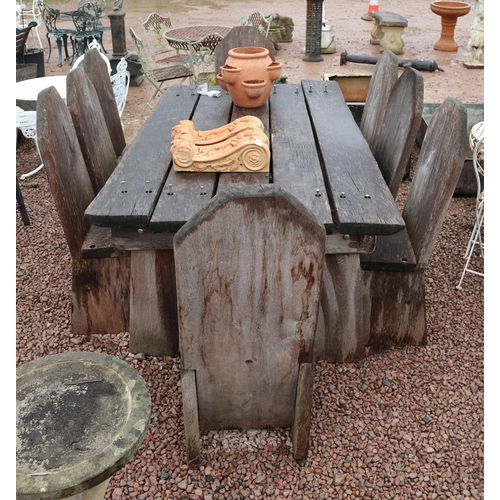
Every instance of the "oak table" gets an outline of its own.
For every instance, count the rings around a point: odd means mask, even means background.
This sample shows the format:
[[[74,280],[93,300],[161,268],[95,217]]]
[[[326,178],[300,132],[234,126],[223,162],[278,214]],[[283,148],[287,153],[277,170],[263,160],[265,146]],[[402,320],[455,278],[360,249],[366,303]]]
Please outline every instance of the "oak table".
[[[143,352],[146,347],[151,351],[166,352],[161,346],[166,344],[176,350],[177,318],[172,242],[175,233],[219,192],[238,185],[275,183],[281,186],[311,210],[324,225],[327,236],[327,274],[332,273],[332,280],[325,279],[325,287],[334,287],[346,303],[337,313],[346,318],[346,328],[351,328],[359,305],[360,254],[373,251],[376,235],[389,235],[402,231],[405,225],[374,158],[345,101],[339,86],[335,81],[303,81],[297,85],[287,84],[275,86],[266,105],[253,109],[245,109],[234,106],[228,93],[223,91],[220,98],[199,95],[187,86],[171,87],[160,99],[154,111],[123,155],[110,178],[84,213],[90,224],[111,228],[114,247],[131,251],[130,346],[132,351]],[[271,167],[268,173],[240,173],[178,172],[172,168],[170,151],[171,130],[180,120],[191,119],[197,131],[217,128],[245,115],[253,115],[261,119],[266,133],[270,139]]]

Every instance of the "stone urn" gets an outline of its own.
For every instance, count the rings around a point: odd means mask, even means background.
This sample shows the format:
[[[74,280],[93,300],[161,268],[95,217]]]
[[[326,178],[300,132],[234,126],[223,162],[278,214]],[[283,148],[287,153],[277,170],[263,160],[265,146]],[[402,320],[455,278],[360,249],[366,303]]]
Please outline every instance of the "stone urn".
[[[228,91],[234,103],[243,108],[256,108],[264,105],[270,94],[274,82],[280,77],[282,64],[278,62],[273,62],[269,54],[269,50],[263,47],[248,46],[230,49],[225,64],[220,68],[220,72],[216,77],[221,88]]]
[[[470,4],[462,1],[433,1],[430,5],[431,11],[433,12],[441,17],[441,36],[434,46],[435,50],[454,52],[458,50],[458,46],[454,39],[454,34],[457,21],[457,18],[468,14],[471,9]]]

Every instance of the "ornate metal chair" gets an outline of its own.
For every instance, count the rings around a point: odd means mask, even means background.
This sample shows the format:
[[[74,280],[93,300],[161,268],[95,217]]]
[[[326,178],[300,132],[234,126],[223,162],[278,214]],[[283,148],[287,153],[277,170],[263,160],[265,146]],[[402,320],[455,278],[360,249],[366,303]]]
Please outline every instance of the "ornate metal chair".
[[[130,78],[130,73],[127,69],[127,61],[122,57],[116,68],[117,69],[116,73],[111,76],[111,81],[113,89],[113,93],[115,98],[118,110],[119,116],[121,117],[125,106],[129,88]]]
[[[151,12],[148,16],[145,21],[141,18],[139,19],[144,32],[147,45],[150,54],[157,65],[161,65],[167,63],[183,63],[188,62],[188,56],[175,53],[162,34],[168,29],[173,27],[171,19],[170,12],[163,16],[155,12]]]
[[[469,138],[470,146],[473,151],[473,164],[475,172],[477,185],[477,191],[475,213],[475,221],[465,254],[466,263],[462,272],[460,280],[456,288],[462,290],[462,283],[467,272],[474,275],[484,277],[484,273],[475,268],[471,263],[476,248],[479,248],[480,256],[484,259],[484,239],[483,235],[484,221],[484,122],[480,122],[472,127]]]
[[[49,47],[49,53],[46,62],[49,61],[51,54],[51,45],[50,36],[55,37],[59,55],[58,66],[62,66],[62,46],[64,42],[64,47],[66,56],[65,60],[71,59],[70,58],[67,45],[68,38],[70,38],[73,52],[71,58],[74,57],[75,51],[75,47],[74,36],[76,35],[76,31],[71,29],[62,29],[57,27],[58,12],[54,9],[46,5],[40,0],[38,0],[38,7],[40,10],[46,29],[46,35]]]
[[[271,26],[274,15],[266,17],[261,12],[257,11],[241,19],[241,26],[253,26],[257,28],[262,33],[267,37],[269,36]]]
[[[23,136],[29,139],[33,139],[37,148],[38,153],[41,159],[40,149],[39,151],[38,145],[36,129],[36,111],[26,111],[16,105],[16,128],[22,132]],[[43,162],[37,168],[33,170],[28,173],[21,175],[20,179],[22,180],[35,174],[43,168]]]
[[[100,19],[102,15],[102,11],[101,7],[98,3],[88,2],[70,14],[71,15],[76,31],[74,37],[76,44],[76,52],[80,57],[89,47],[90,41],[95,38],[99,42],[104,52],[104,48],[102,43],[103,33],[103,28]]]
[[[158,93],[163,94],[164,90],[162,86],[164,82],[172,80],[180,80],[180,85],[187,78],[193,77],[193,72],[187,67],[181,64],[155,68],[152,64],[150,56],[147,51],[142,40],[137,35],[134,30],[130,26],[130,33],[135,45],[137,52],[140,61],[146,78],[153,86],[155,90],[141,113],[141,117],[149,105],[151,108],[151,103]]]

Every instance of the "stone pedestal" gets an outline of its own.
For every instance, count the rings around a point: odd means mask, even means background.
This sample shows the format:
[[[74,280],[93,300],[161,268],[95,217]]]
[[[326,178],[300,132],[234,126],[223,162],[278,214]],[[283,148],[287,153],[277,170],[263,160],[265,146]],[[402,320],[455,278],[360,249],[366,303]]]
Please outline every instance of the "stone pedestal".
[[[45,356],[20,366],[16,369],[16,499],[21,500],[70,498],[74,500],[93,500],[104,499],[108,479],[134,456],[145,436],[149,425],[151,403],[148,387],[138,372],[120,358],[103,354],[88,352],[69,352],[60,354]]]

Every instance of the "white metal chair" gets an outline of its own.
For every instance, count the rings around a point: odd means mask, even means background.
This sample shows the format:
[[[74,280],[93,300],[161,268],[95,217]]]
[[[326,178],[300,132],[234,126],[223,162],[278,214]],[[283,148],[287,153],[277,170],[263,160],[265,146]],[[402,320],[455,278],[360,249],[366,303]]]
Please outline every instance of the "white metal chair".
[[[484,225],[484,120],[473,126],[469,138],[470,146],[473,151],[473,164],[476,176],[477,188],[475,216],[475,220],[472,232],[466,249],[465,256],[466,262],[459,282],[456,288],[461,291],[462,283],[467,272],[479,276],[484,277],[484,273],[472,268],[471,261],[477,247],[479,249],[481,258],[484,258],[484,237],[483,233]]]
[[[16,5],[20,6],[20,10],[16,10],[16,23],[17,27],[22,28],[24,27],[25,17],[31,17],[37,24],[32,31],[36,35],[38,42],[38,47],[43,48],[40,36],[38,31],[38,27],[42,22],[42,14],[40,9],[39,4],[43,4],[43,0],[33,0],[31,9],[26,9],[26,4],[21,0],[16,0]]]
[[[94,48],[98,50],[101,56],[107,65],[108,73],[111,74],[112,70],[110,62],[108,58],[104,53],[102,50],[101,45],[97,39],[93,38],[91,42],[90,42],[88,46],[88,50],[90,50]],[[84,54],[81,54],[75,61],[72,66],[71,70],[72,70],[77,67],[81,64],[84,58]]]
[[[257,11],[247,16],[242,18],[240,24],[243,26],[253,26],[257,28],[262,33],[267,37],[269,36],[271,26],[274,16],[272,13],[269,17],[264,16],[261,12]]]
[[[111,81],[118,111],[120,118],[121,118],[126,102],[127,97],[129,88],[130,78],[130,73],[127,69],[127,63],[123,56],[117,66],[115,74],[111,75]]]
[[[38,153],[41,159],[41,156],[38,145],[36,129],[36,111],[26,111],[16,105],[16,128],[20,130],[25,138],[34,139]],[[27,173],[20,176],[20,179],[23,180],[35,174],[40,171],[44,167],[42,162],[37,168]]]

